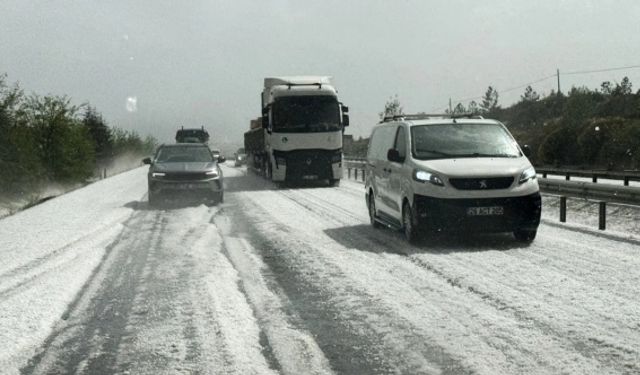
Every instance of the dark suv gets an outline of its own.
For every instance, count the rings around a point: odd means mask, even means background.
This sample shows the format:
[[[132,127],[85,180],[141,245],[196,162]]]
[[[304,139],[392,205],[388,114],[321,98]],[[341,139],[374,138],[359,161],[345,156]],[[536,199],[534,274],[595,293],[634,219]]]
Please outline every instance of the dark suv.
[[[218,164],[225,161],[223,157],[215,158],[207,145],[199,143],[179,143],[175,144],[166,144],[159,147],[153,159],[145,158],[143,162],[150,165],[148,176],[148,200],[150,205],[157,205],[162,195],[174,194],[177,198],[195,198],[203,200],[209,203],[218,203],[223,201],[223,176]]]

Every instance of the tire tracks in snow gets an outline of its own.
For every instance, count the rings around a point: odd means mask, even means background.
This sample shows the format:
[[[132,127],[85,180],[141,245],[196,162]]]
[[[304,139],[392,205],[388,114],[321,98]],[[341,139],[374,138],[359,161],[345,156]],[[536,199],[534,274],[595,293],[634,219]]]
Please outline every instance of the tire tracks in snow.
[[[511,314],[515,320],[534,327],[545,335],[551,336],[561,346],[565,346],[586,358],[595,358],[610,369],[624,373],[631,373],[640,370],[637,366],[638,360],[638,353],[627,345],[620,345],[600,337],[589,337],[579,336],[576,332],[560,330],[555,326],[537,318],[529,312],[502,299],[489,291],[484,291],[481,286],[467,283],[468,279],[473,280],[468,273],[463,277],[450,275],[443,269],[419,257],[422,249],[413,248],[404,254],[408,260],[428,272],[433,273],[443,279],[451,286],[475,295],[499,312]],[[308,194],[295,194],[287,196],[289,199],[303,201],[299,204],[322,217],[333,220],[342,225],[348,225],[353,219],[358,220],[354,214],[326,200],[316,197],[317,201],[308,198]],[[363,243],[371,242],[373,249],[382,242],[384,247],[378,251],[383,252],[387,249],[392,249],[398,245],[391,236],[381,240],[376,233],[374,242],[360,231],[354,231],[358,238],[354,247],[361,248]],[[486,264],[470,264],[467,259],[459,259],[456,255],[449,260],[456,262],[458,266],[476,273],[477,278],[486,278],[492,271],[478,273]],[[513,288],[502,280],[493,279],[496,284],[509,289]],[[337,218],[334,212],[338,212],[349,220]],[[530,260],[525,258],[521,262],[527,262]],[[527,293],[518,289],[517,293]],[[564,310],[563,306],[559,306],[560,311]],[[412,277],[410,273],[404,277]],[[538,298],[539,302],[545,300]],[[583,307],[589,311],[588,306]]]

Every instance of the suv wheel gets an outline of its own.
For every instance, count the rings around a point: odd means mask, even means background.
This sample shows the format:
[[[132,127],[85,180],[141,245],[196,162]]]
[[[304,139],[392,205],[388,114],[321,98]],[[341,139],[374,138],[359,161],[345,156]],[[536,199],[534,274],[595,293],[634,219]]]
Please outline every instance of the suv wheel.
[[[371,225],[375,228],[380,228],[381,224],[376,220],[376,216],[375,201],[372,193],[370,193],[368,199],[368,206],[370,221]]]
[[[526,243],[530,243],[535,239],[537,232],[536,230],[515,230],[513,233],[516,240],[520,242]]]
[[[412,210],[408,202],[405,202],[403,206],[402,217],[402,222],[403,226],[404,234],[408,242],[414,244],[418,242],[419,237],[413,214]]]

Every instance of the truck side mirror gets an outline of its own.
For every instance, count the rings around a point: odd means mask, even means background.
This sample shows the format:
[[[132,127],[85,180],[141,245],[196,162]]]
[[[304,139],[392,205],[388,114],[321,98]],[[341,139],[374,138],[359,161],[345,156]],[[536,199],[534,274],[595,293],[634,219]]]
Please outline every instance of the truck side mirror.
[[[343,105],[341,104],[342,113],[349,113],[349,107],[345,105]]]
[[[270,108],[266,107],[262,109],[262,126],[264,129],[268,129],[269,125],[269,109]]]
[[[343,114],[343,126],[345,127],[349,126],[349,115],[347,114]]]

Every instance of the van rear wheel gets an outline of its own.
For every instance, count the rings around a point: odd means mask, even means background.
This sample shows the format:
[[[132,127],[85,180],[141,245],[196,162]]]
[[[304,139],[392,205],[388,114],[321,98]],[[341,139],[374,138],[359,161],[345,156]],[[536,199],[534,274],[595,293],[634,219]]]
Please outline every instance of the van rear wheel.
[[[403,206],[402,216],[403,220],[403,228],[404,234],[408,242],[412,244],[416,244],[419,239],[419,235],[416,224],[414,218],[413,212],[408,202],[405,202]]]
[[[373,195],[374,194],[369,194],[368,201],[368,205],[370,221],[371,225],[375,228],[380,228],[381,224],[376,220],[376,216],[375,201]]]
[[[530,243],[535,239],[537,232],[536,230],[515,230],[513,233],[516,240],[523,243]]]

